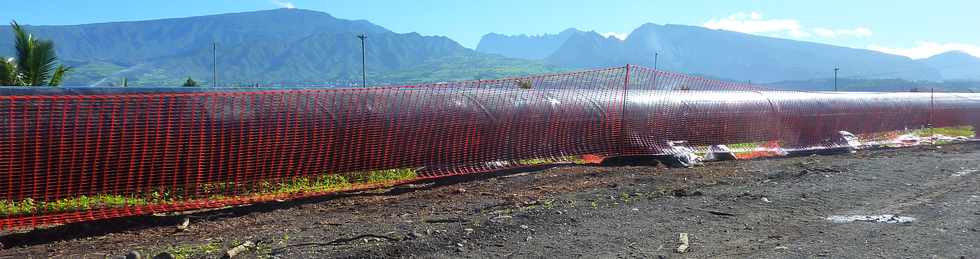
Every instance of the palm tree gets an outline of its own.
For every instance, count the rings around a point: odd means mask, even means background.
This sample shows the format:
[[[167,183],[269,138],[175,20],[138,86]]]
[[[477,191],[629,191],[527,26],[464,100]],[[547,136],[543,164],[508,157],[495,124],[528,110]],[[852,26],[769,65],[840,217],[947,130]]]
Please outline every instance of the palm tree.
[[[57,86],[61,84],[65,75],[71,68],[60,64],[56,65],[57,58],[55,54],[53,41],[45,40],[40,40],[33,37],[33,35],[24,30],[16,21],[12,21],[11,26],[15,35],[15,42],[16,56],[14,60],[8,59],[0,62],[0,80],[0,84],[5,85],[28,86]]]
[[[13,58],[4,58],[0,57],[0,86],[8,86],[19,85],[17,76],[16,65],[13,61]]]

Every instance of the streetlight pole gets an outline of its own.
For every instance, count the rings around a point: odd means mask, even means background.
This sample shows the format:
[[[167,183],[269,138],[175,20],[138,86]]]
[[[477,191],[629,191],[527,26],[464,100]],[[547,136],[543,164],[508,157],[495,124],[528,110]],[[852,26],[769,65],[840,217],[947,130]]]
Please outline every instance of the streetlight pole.
[[[834,91],[837,92],[838,90],[838,71],[840,70],[839,67],[835,67],[834,70]]]
[[[212,52],[213,66],[212,68],[213,70],[212,87],[217,87],[218,81],[217,83],[216,60],[216,46],[217,46],[216,42],[212,42]]]
[[[368,37],[364,34],[357,35],[361,42],[362,56],[362,86],[366,86],[366,72],[365,43],[365,39]]]
[[[656,52],[655,50],[654,69],[653,73],[654,72],[653,86],[656,90],[659,72],[657,69],[658,67],[659,52]]]

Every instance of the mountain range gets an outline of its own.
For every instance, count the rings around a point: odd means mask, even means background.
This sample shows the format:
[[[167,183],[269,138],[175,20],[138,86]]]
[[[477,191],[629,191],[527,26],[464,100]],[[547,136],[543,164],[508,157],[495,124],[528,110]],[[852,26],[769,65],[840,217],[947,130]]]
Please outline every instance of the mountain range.
[[[833,77],[833,67],[840,67],[841,77],[858,82],[862,80],[899,79],[911,82],[926,81],[980,80],[980,59],[961,52],[951,52],[920,60],[873,51],[759,36],[692,26],[645,24],[632,31],[626,38],[604,37],[596,32],[573,29],[539,36],[486,34],[474,51],[446,37],[394,32],[368,21],[339,19],[323,12],[297,9],[272,10],[156,20],[55,26],[26,26],[35,36],[54,41],[60,61],[74,67],[64,85],[118,85],[125,77],[131,86],[178,85],[189,77],[210,86],[213,68],[217,68],[218,81],[223,85],[314,85],[348,86],[361,84],[361,44],[356,35],[366,34],[365,46],[368,84],[388,84],[495,78],[581,69],[635,64],[726,80],[749,81],[789,87],[807,87],[822,88],[823,80]],[[0,26],[0,57],[13,55],[12,33],[9,26]],[[654,65],[654,52],[659,56]]]
[[[219,83],[248,85],[255,83],[354,85],[361,82],[361,46],[357,34],[366,34],[365,49],[369,84],[407,83],[421,81],[438,81],[475,78],[491,78],[557,71],[557,67],[534,61],[516,60],[471,50],[446,37],[421,35],[417,33],[396,33],[367,21],[338,19],[322,12],[294,9],[273,10],[171,19],[62,26],[25,26],[38,37],[53,40],[60,60],[76,68],[66,78],[65,85],[112,85],[126,77],[131,85],[178,85],[189,76],[208,85],[211,80],[213,67],[217,66]],[[14,48],[11,41],[0,41],[0,56],[11,56]],[[2,26],[0,35],[12,35],[9,26]],[[452,63],[464,63],[470,66],[453,66]]]
[[[980,59],[961,52],[944,53],[927,59],[919,60],[874,51],[760,36],[721,30],[714,30],[696,26],[644,24],[630,33],[626,38],[604,37],[597,33],[570,29],[557,34],[537,36],[488,34],[482,38],[476,50],[508,57],[542,61],[559,66],[577,68],[612,66],[630,63],[687,73],[741,81],[770,82],[832,78],[834,67],[839,68],[841,77],[860,79],[879,79],[894,78],[915,81],[963,80],[980,78]],[[524,48],[511,46],[529,46]]]

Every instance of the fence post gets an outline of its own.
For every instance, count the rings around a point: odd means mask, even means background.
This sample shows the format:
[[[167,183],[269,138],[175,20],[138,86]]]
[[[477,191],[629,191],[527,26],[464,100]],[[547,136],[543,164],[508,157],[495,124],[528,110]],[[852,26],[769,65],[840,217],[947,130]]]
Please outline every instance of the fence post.
[[[935,90],[934,88],[930,88],[930,101],[929,116],[929,120],[927,126],[929,128],[933,128],[934,126],[934,117],[935,103],[934,96]]]
[[[626,145],[628,142],[628,137],[625,133],[625,128],[627,125],[627,108],[628,88],[630,76],[630,64],[626,64],[626,68],[624,82],[622,98],[621,109],[621,116],[619,125],[620,129],[619,128],[620,155],[626,155]]]

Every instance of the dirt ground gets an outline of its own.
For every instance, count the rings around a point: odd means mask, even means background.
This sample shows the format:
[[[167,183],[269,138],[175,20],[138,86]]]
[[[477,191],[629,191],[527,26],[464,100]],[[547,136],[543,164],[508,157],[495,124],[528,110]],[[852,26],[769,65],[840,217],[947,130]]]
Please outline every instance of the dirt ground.
[[[705,257],[792,258],[828,257],[835,258],[980,258],[980,144],[963,144],[942,146],[869,151],[847,154],[712,163],[691,169],[666,168],[651,162],[620,166],[560,166],[532,171],[496,173],[452,178],[382,190],[189,214],[190,227],[182,232],[175,227],[181,216],[146,216],[70,225],[0,236],[0,257],[21,258],[67,257],[72,258],[113,258],[138,250],[145,259],[166,251],[179,258],[220,257],[225,250],[248,240],[257,244],[241,258],[471,257],[560,258],[574,257],[603,258],[701,258]],[[863,218],[850,222],[834,222],[828,216],[889,215],[880,222]],[[677,252],[680,233],[688,233],[690,243],[686,253]]]

